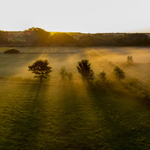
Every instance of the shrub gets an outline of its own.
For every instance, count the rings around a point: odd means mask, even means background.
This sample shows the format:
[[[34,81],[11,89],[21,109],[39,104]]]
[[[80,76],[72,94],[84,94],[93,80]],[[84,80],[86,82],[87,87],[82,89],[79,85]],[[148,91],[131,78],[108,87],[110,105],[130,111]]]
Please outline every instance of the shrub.
[[[67,74],[68,80],[72,80],[73,76],[74,75],[70,72],[67,72]]]
[[[127,63],[131,64],[132,62],[133,64],[133,60],[132,56],[127,56]]]
[[[96,76],[98,76],[100,80],[105,81],[106,81],[107,77],[106,79],[106,74],[103,70],[103,72],[101,72]]]
[[[61,68],[59,72],[60,75],[62,80],[67,80],[65,79],[72,80],[73,76],[74,75],[70,72],[67,72],[65,68],[66,67],[61,67]]]
[[[123,70],[118,67],[115,67],[114,69],[114,73],[118,79],[124,79],[125,78],[125,74]]]

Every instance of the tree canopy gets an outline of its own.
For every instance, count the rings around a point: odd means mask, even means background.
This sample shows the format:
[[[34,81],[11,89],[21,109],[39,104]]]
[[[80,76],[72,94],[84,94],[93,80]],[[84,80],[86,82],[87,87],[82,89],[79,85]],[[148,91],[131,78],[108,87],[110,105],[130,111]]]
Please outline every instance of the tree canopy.
[[[52,35],[51,38],[51,44],[57,44],[62,46],[71,44],[75,44],[76,42],[76,40],[71,36],[65,33],[56,33]]]
[[[78,62],[77,68],[78,72],[82,75],[82,79],[85,81],[88,81],[89,82],[93,80],[94,78],[94,73],[92,69],[91,70],[91,65],[88,60],[80,60],[82,61]]]
[[[125,78],[125,74],[124,71],[117,66],[114,68],[114,73],[118,79],[124,79]]]
[[[43,45],[43,46],[48,44],[50,39],[50,32],[45,31],[45,30],[40,28],[36,28],[32,27],[33,28],[29,28],[29,29],[24,31],[23,33],[25,38],[26,38],[26,41],[33,45],[39,45],[39,46]]]
[[[52,67],[48,66],[49,62],[48,64],[48,60],[39,60],[35,61],[31,66],[28,66],[29,70],[27,71],[33,71],[31,72],[35,74],[34,78],[35,77],[36,78],[40,78],[40,80],[41,82],[43,78],[45,78],[49,77],[50,72],[52,72]]]

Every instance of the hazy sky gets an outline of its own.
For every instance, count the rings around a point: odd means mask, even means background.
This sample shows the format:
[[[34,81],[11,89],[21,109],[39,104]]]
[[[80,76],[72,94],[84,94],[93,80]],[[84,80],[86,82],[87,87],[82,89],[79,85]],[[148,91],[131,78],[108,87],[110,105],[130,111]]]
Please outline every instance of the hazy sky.
[[[31,27],[39,27],[44,29],[47,31],[52,31],[73,32],[86,32],[90,33],[101,32],[99,33],[106,32],[150,32],[150,0],[1,0],[0,17],[0,30],[11,31],[22,31]]]

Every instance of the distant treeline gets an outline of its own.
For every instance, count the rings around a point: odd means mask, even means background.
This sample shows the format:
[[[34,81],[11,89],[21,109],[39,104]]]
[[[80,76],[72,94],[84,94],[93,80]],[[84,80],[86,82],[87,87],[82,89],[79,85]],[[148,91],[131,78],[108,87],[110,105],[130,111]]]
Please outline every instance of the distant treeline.
[[[31,27],[27,30],[15,32],[16,31],[0,31],[0,46],[85,46],[134,46],[150,46],[150,38],[148,34],[142,33],[99,33],[93,34],[77,33],[69,32],[71,33],[59,32],[50,32],[43,30],[45,29]]]

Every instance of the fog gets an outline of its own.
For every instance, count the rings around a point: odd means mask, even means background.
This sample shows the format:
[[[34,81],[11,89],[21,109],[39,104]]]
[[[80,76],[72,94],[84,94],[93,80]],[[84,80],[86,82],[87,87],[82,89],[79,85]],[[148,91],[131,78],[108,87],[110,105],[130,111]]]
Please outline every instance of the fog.
[[[4,51],[11,48],[2,48],[1,46],[0,51],[1,64],[0,62],[0,93],[1,97],[0,114],[1,118],[0,131],[0,149],[49,149],[50,146],[53,149],[65,149],[69,148],[82,149],[95,149],[99,148],[106,149],[117,149],[118,147],[124,149],[139,149],[143,143],[147,150],[149,148],[150,130],[150,115],[149,106],[145,107],[150,101],[150,93],[146,85],[150,85],[150,61],[149,48],[110,47],[92,48],[64,47],[16,47],[16,49],[20,51],[20,54],[3,54]],[[28,71],[28,66],[40,59],[47,59],[53,71],[51,73],[49,80],[43,79],[42,85],[38,78],[36,81],[34,78],[34,74]],[[77,67],[79,61],[84,59],[88,59],[95,74],[94,84],[83,82],[81,76],[78,72]],[[124,80],[114,79],[113,70],[117,66],[124,70],[126,76]],[[73,79],[70,81],[66,81],[62,80],[59,72],[62,67],[73,74]],[[97,74],[102,71],[106,71],[106,76],[108,80],[104,81],[98,80]],[[132,55],[133,59],[133,63],[131,64],[127,63],[127,55]]]
[[[76,83],[81,79],[76,67],[78,62],[84,59],[88,59],[94,72],[96,77],[99,72],[104,71],[106,72],[108,77],[110,77],[112,73],[115,66],[118,66],[124,70],[127,75],[138,78],[144,80],[149,83],[150,79],[150,57],[149,52],[150,54],[150,48],[136,47],[92,47],[88,48],[68,47],[16,47],[16,49],[20,51],[20,54],[2,54],[5,50],[10,48],[6,48],[1,47],[0,50],[1,63],[0,64],[0,77],[12,77],[33,78],[35,75],[28,71],[28,66],[35,62],[36,60],[41,59],[47,59],[49,62],[49,64],[52,68],[51,77],[51,82],[60,80],[59,71],[62,66],[66,68],[66,70],[73,74],[73,79]],[[127,65],[127,58],[128,54],[132,56],[134,61],[133,65]]]

